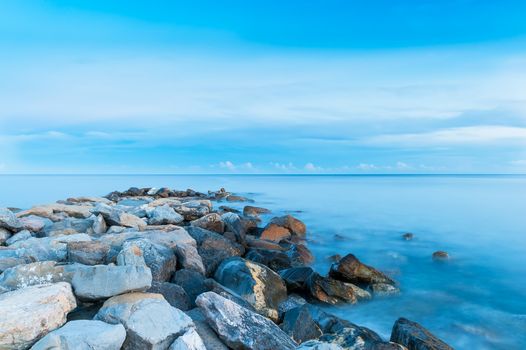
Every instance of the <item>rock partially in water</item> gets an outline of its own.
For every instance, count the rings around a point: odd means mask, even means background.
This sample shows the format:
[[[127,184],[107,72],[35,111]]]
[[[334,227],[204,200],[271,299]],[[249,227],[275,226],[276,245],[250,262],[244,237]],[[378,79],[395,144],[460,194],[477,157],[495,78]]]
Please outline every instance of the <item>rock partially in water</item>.
[[[412,233],[404,233],[402,236],[403,239],[407,241],[412,240],[414,238],[414,234]]]
[[[120,323],[125,327],[127,334],[126,340],[123,346],[123,350],[142,349],[168,349],[175,339],[189,330],[194,327],[192,320],[183,312],[171,306],[160,294],[140,293],[130,293],[113,297],[107,300],[94,318],[112,324]]]
[[[393,295],[400,293],[400,292],[399,288],[393,285],[384,283],[375,283],[370,286],[370,290],[376,295],[384,296]]]
[[[288,229],[292,235],[303,237],[305,237],[306,233],[306,227],[304,223],[300,220],[290,215],[285,215],[285,216],[273,218],[270,223],[276,224],[276,225],[284,227]]]
[[[325,334],[319,339],[322,341],[341,346],[343,349],[364,350],[382,349],[377,347],[384,343],[380,336],[368,328],[354,325],[348,326],[337,332],[332,334]]]
[[[356,292],[359,288],[351,284],[330,278],[321,276],[317,273],[312,273],[307,280],[305,284],[311,296],[317,300],[323,302],[330,304],[337,304],[343,302],[356,303],[358,299],[358,294],[362,297],[366,292],[360,289],[360,293]]]
[[[34,345],[31,350],[48,350],[52,349],[61,350],[77,349],[82,350],[89,350],[93,349],[100,350],[119,350],[124,342],[126,337],[126,332],[124,328],[121,324],[112,325],[98,320],[79,320],[68,322],[62,327],[48,334]]]
[[[399,318],[395,323],[393,327],[390,340],[393,342],[404,345],[410,350],[452,350],[453,348],[448,345],[419,324],[404,318]]]
[[[227,201],[232,202],[241,202],[252,201],[246,197],[241,196],[237,195],[228,195],[226,198]]]
[[[267,267],[238,257],[234,257],[223,261],[217,269],[215,273],[214,279],[226,287],[232,290],[252,305],[256,310],[259,313],[274,320],[278,320],[278,307],[281,301],[287,299],[287,292],[285,284],[278,274]]]
[[[150,293],[157,293],[162,295],[170,305],[178,309],[185,311],[191,309],[192,304],[188,295],[184,289],[179,285],[173,283],[167,282],[153,282],[151,288],[147,291]]]
[[[66,321],[67,314],[77,306],[71,287],[68,283],[61,282],[61,283],[33,286],[6,293],[0,294],[0,349],[29,349],[33,343],[52,331],[63,325]]]
[[[432,256],[433,260],[438,261],[445,261],[449,260],[450,257],[448,253],[444,251],[437,251],[432,254]]]
[[[231,301],[224,298],[213,292],[208,292],[200,295],[197,299],[196,303],[205,316],[210,325],[224,342],[232,349],[273,350],[291,350],[296,348],[296,343],[274,323],[266,318],[242,307]]]
[[[158,206],[152,211],[148,214],[149,218],[148,220],[148,224],[153,225],[161,225],[174,224],[178,224],[184,221],[184,217],[180,214],[175,211],[174,209],[167,205],[161,205],[163,206]]]
[[[355,284],[359,286],[366,285],[370,285],[378,283],[382,283],[394,285],[397,283],[393,280],[383,273],[370,266],[363,264],[352,254],[348,254],[337,263],[332,265],[330,271],[330,276],[336,279]]]
[[[243,209],[243,215],[248,216],[257,216],[260,214],[266,214],[271,212],[270,210],[265,208],[253,206],[245,206]]]
[[[22,228],[22,224],[17,217],[12,211],[7,208],[0,207],[0,228],[4,228],[13,232],[17,232],[18,231]]]
[[[262,239],[277,242],[281,242],[279,241],[290,239],[291,235],[290,231],[286,228],[273,223],[269,223],[271,224],[267,225],[261,234],[259,238]]]
[[[198,219],[192,221],[189,223],[193,226],[199,227],[207,230],[216,232],[221,234],[224,232],[225,226],[221,216],[216,213],[212,213],[204,216]]]

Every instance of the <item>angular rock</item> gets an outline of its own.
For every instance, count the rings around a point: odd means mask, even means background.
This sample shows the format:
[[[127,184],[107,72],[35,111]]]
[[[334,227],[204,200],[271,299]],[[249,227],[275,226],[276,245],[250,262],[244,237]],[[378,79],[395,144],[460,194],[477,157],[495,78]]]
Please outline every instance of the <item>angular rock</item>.
[[[314,257],[310,251],[305,245],[301,244],[295,244],[287,251],[287,255],[291,258],[292,266],[299,267],[297,266],[302,266],[310,264],[314,261]]]
[[[279,304],[278,310],[279,314],[279,319],[282,321],[285,314],[288,311],[301,306],[307,304],[307,301],[302,297],[296,294],[292,294],[288,295],[287,299],[283,301]]]
[[[201,338],[195,329],[189,329],[182,335],[177,338],[172,344],[169,348],[169,350],[207,350]]]
[[[203,275],[207,274],[204,266],[203,261],[196,247],[192,245],[182,243],[177,245],[175,251],[179,264],[182,268],[187,269],[193,270]]]
[[[198,219],[191,221],[191,225],[222,234],[224,232],[225,226],[221,216],[216,213],[212,213],[204,216]]]
[[[253,206],[245,206],[243,209],[243,215],[248,216],[257,216],[260,214],[266,214],[271,212],[270,210],[265,208]]]
[[[174,209],[167,205],[157,206],[153,211],[149,213],[149,218],[148,223],[151,225],[159,225],[174,224],[178,224],[184,221],[184,217],[175,211]]]
[[[31,349],[34,350],[51,350],[49,349],[64,350],[74,349],[83,350],[119,350],[124,342],[126,337],[126,332],[124,328],[121,324],[112,325],[98,320],[78,320],[68,322],[62,327],[48,334],[37,342]]]
[[[50,237],[64,235],[68,235],[80,233],[86,233],[91,234],[93,233],[92,228],[94,219],[90,218],[85,219],[71,218],[68,217],[63,220],[55,222],[51,225],[47,225],[43,230],[44,235]]]
[[[281,242],[279,241],[290,239],[291,235],[290,231],[286,228],[281,226],[279,226],[273,223],[269,223],[271,224],[267,225],[261,234],[259,238],[262,239],[277,242]]]
[[[122,251],[131,251],[133,256],[140,252],[146,264],[151,270],[153,281],[169,281],[176,269],[177,260],[175,254],[172,249],[162,245],[153,243],[147,239],[142,238],[137,240],[126,241],[123,245]],[[118,259],[118,263],[121,264],[121,263]]]
[[[175,211],[183,216],[186,221],[192,221],[200,218],[208,214],[209,214],[210,210],[208,206],[204,206],[190,207],[185,204],[186,205],[182,205],[174,207]]]
[[[108,244],[97,241],[88,241],[84,242],[71,242],[67,243],[67,257],[68,261],[74,263],[78,263],[86,265],[96,265],[103,264],[107,263],[108,256],[110,251],[110,247]]]
[[[31,231],[25,230],[23,230],[13,235],[8,239],[7,239],[5,243],[9,246],[19,241],[23,241],[33,237],[32,236],[30,232]]]
[[[310,311],[308,306],[303,307],[298,307],[290,310],[285,313],[281,328],[297,342],[301,344],[306,341],[313,339],[318,339],[323,333]]]
[[[69,283],[58,283],[39,286],[33,286],[6,293],[0,294],[0,349],[29,349],[33,343],[50,332],[63,325],[66,321],[66,315],[76,307],[76,302]]]
[[[222,285],[213,279],[209,278],[204,281],[207,290],[215,293],[253,312],[257,312],[252,304],[245,300],[238,294],[232,290]]]
[[[250,235],[247,235],[246,238],[248,247],[252,248],[261,249],[275,250],[284,251],[288,250],[288,248],[281,245],[275,242],[274,242],[258,239]]]
[[[91,209],[91,212],[96,215],[102,215],[104,218],[106,223],[110,225],[128,227],[139,229],[144,229],[146,223],[140,218],[134,215],[127,213],[121,209],[110,206],[105,204],[100,203],[96,205],[96,207]]]
[[[93,221],[92,230],[95,235],[101,235],[106,233],[108,229],[106,222],[103,216],[99,214],[95,217]]]
[[[70,242],[91,241],[92,239],[88,234],[74,234],[63,236],[38,238],[34,237],[13,243],[9,248],[15,250],[18,257],[26,259],[30,261],[47,261],[51,260],[56,261],[66,261],[67,255],[67,243]]]
[[[448,345],[419,324],[404,318],[399,318],[395,323],[393,327],[390,340],[393,342],[404,345],[410,350],[452,350],[453,348]]]
[[[232,349],[273,350],[291,350],[296,348],[295,342],[275,324],[271,321],[224,298],[213,292],[207,292],[202,294],[197,298],[196,303],[205,316],[210,325],[224,342]]]
[[[32,232],[38,232],[42,231],[45,227],[52,225],[53,223],[50,219],[41,217],[34,215],[28,215],[30,216],[23,217],[19,219],[20,222],[23,228],[28,230]]]
[[[275,217],[269,222],[288,229],[292,235],[300,236],[301,237],[305,237],[306,233],[306,227],[304,223],[298,219],[290,215],[286,215],[281,217]]]
[[[171,207],[174,207],[182,205],[181,201],[177,199],[173,198],[160,198],[153,201],[148,204],[149,207],[155,207],[167,205]]]
[[[381,349],[379,346],[384,343],[379,335],[367,328],[354,325],[353,326],[344,328],[336,333],[330,334],[325,334],[318,340],[338,345],[345,349],[367,350],[372,349],[370,350]]]
[[[213,330],[208,324],[205,317],[202,313],[197,307],[185,313],[193,320],[196,328],[196,331],[199,335],[203,341],[207,350],[228,350],[228,347],[219,339],[217,335]]]
[[[238,257],[234,257],[223,261],[215,272],[214,279],[224,286],[230,289],[239,295],[253,306],[257,312],[274,320],[278,320],[278,307],[281,301],[287,299],[287,292],[285,284],[278,274],[267,267]]]
[[[358,300],[355,292],[355,286],[331,278],[323,277],[317,273],[312,273],[305,282],[305,284],[311,296],[320,301],[330,304],[335,304],[343,302],[355,303]]]
[[[291,268],[279,271],[281,278],[285,281],[287,288],[289,292],[297,290],[304,290],[306,287],[305,283],[314,272],[313,268],[307,267],[294,267],[296,268]]]
[[[358,285],[358,286],[375,284],[376,283],[384,283],[394,285],[395,281],[388,277],[388,276],[372,267],[369,266],[362,263],[352,254],[348,254],[337,263],[332,265],[329,274],[333,278]]]
[[[238,242],[244,245],[246,242],[246,234],[249,227],[247,227],[247,222],[242,220],[238,214],[232,213],[225,213],[221,215],[221,217],[225,224],[225,229],[235,234],[237,242]]]
[[[61,214],[71,217],[78,218],[87,218],[91,216],[91,210],[93,207],[89,205],[70,205],[55,203],[51,204],[43,205],[33,207],[27,210],[22,211],[16,214],[19,219],[26,216],[34,215],[50,219],[53,221],[59,221],[57,220],[64,217]]]
[[[38,262],[18,265],[7,269],[0,275],[0,286],[7,290],[14,290],[36,285],[40,285],[67,281],[68,283],[72,277],[64,270],[64,266],[57,266],[57,263],[53,261],[45,261],[43,262]]]
[[[234,195],[228,195],[226,198],[227,201],[232,202],[244,202],[249,201],[251,200],[247,198],[242,196]]]
[[[370,286],[370,290],[376,295],[384,296],[397,294],[400,292],[399,288],[393,285],[384,283],[375,283]]]
[[[182,287],[187,294],[189,298],[191,306],[195,307],[195,300],[198,295],[203,293],[209,290],[205,283],[205,279],[203,275],[193,270],[187,269],[182,269],[175,272],[172,282]]]
[[[250,249],[245,256],[245,259],[253,261],[267,266],[273,270],[277,272],[281,270],[291,268],[292,264],[291,258],[285,252],[281,251],[262,249]]]
[[[12,236],[12,232],[4,228],[0,228],[0,246],[3,245],[5,245],[7,240]]]
[[[302,343],[298,348],[297,346],[297,350],[344,350],[343,348],[336,344],[329,343],[316,340],[309,340],[309,341]]]
[[[179,285],[173,283],[167,282],[153,282],[151,288],[147,291],[150,293],[157,293],[162,295],[170,305],[178,309],[185,311],[191,309],[192,304],[188,295],[184,289]]]
[[[107,300],[94,318],[112,324],[120,323],[125,327],[127,334],[126,340],[123,346],[123,350],[142,349],[167,349],[177,337],[183,334],[188,330],[194,327],[192,320],[183,312],[171,306],[160,294],[140,293],[130,293],[113,297]]]
[[[214,232],[195,227],[188,227],[188,232],[197,242],[197,250],[202,259],[206,271],[206,275],[208,276],[212,275],[221,262],[228,258],[236,256],[242,256],[245,252],[244,247]]]
[[[15,214],[14,214],[7,208],[0,207],[0,228],[5,228],[11,231],[17,232],[18,231],[22,228],[22,225]]]

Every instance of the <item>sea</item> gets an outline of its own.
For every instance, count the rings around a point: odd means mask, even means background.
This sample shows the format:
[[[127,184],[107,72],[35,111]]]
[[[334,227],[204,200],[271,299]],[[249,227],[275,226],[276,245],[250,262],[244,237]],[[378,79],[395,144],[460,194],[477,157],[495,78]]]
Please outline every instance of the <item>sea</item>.
[[[124,190],[130,187],[168,187],[176,189],[190,188],[203,192],[222,188],[254,199],[256,205],[272,209],[272,215],[292,214],[305,222],[308,230],[307,243],[316,258],[312,268],[325,275],[330,267],[329,255],[352,253],[362,261],[387,273],[399,282],[401,293],[395,296],[381,297],[354,305],[325,306],[329,311],[354,323],[371,328],[387,339],[397,318],[402,317],[418,322],[456,349],[526,349],[526,176],[518,175],[255,175],[0,175],[0,206],[23,208],[81,195],[100,196],[115,190]],[[439,262],[432,260],[432,253],[439,250],[449,252],[450,260]],[[403,240],[402,235],[409,232],[415,236],[411,241]]]

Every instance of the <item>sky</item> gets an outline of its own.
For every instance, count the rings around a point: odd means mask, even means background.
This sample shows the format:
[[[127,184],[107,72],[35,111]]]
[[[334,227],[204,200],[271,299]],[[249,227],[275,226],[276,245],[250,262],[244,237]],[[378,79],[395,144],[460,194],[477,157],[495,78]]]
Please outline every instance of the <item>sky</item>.
[[[208,1],[22,0],[0,2],[0,173],[95,173],[99,174],[144,173],[321,173],[383,174],[402,173],[526,173],[526,1],[503,0],[368,0]]]

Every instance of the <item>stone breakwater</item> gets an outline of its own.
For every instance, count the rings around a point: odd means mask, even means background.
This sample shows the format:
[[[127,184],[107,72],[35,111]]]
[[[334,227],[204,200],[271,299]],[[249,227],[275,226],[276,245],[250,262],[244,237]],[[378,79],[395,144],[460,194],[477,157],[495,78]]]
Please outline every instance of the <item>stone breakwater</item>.
[[[401,318],[394,324],[391,339],[384,339],[372,330],[332,315],[319,308],[324,304],[374,302],[374,298],[399,293],[399,286],[391,277],[363,263],[352,254],[336,258],[327,274],[321,274],[308,267],[314,259],[306,243],[308,229],[302,221],[290,215],[273,217],[269,210],[252,205],[252,200],[223,190],[201,193],[191,190],[177,191],[166,188],[131,188],[123,192],[113,192],[104,197],[77,197],[24,210],[0,208],[0,349],[164,349],[177,350],[249,349],[260,350],[289,349],[418,350],[451,348],[417,323]]]

